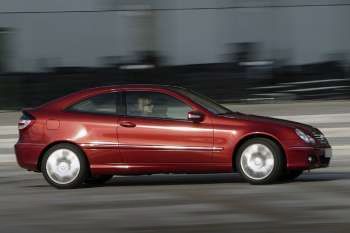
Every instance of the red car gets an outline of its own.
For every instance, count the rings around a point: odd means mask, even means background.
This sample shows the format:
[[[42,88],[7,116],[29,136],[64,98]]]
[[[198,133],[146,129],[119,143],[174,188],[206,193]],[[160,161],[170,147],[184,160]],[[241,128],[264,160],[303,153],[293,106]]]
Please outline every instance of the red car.
[[[248,181],[253,184],[262,184],[296,178],[305,170],[329,166],[332,150],[324,135],[316,128],[300,123],[234,112],[201,95],[180,87],[152,85],[122,85],[118,86],[102,87],[80,91],[50,102],[37,108],[25,110],[18,123],[20,136],[15,148],[18,165],[31,171],[42,172],[46,180],[52,185],[58,188],[73,188],[85,183],[102,183],[108,180],[114,175],[137,175],[161,173],[220,173],[239,172]]]

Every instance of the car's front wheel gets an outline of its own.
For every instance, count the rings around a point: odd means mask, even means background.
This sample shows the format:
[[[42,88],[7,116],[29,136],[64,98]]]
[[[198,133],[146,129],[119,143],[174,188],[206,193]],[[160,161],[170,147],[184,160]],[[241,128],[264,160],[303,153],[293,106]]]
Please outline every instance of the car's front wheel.
[[[276,181],[282,176],[284,169],[284,158],[283,153],[281,149],[276,143],[269,139],[263,138],[255,138],[247,141],[238,149],[236,159],[237,168],[241,174],[249,183],[254,184],[265,184],[272,183]]]
[[[76,146],[65,143],[61,143],[63,144],[58,144],[50,148],[44,155],[41,166],[41,170],[46,181],[55,187],[63,189],[68,188],[74,188],[80,186],[86,179],[88,172],[88,168],[86,159],[83,153]]]

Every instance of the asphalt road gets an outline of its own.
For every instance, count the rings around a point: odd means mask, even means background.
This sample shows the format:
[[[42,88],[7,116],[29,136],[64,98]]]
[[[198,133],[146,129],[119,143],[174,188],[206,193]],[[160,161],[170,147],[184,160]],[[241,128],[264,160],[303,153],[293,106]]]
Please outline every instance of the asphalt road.
[[[292,232],[316,232],[321,233],[350,232],[350,155],[349,150],[350,128],[350,102],[313,102],[309,103],[272,104],[268,105],[230,106],[234,110],[299,120],[319,127],[326,133],[335,149],[335,154],[330,168],[306,172],[294,182],[262,186],[253,186],[246,183],[236,174],[194,175],[160,175],[129,177],[116,177],[104,186],[89,186],[73,190],[58,190],[51,187],[45,182],[40,174],[23,171],[12,162],[13,152],[10,147],[16,135],[14,127],[18,113],[0,113],[0,160],[5,157],[0,164],[0,233],[45,232],[157,232],[265,232],[269,233]]]

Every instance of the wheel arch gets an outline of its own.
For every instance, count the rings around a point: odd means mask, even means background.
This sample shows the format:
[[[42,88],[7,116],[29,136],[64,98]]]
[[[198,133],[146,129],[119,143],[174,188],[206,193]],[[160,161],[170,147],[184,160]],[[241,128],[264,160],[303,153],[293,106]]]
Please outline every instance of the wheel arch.
[[[274,142],[281,149],[283,157],[284,162],[284,166],[286,166],[287,159],[285,150],[280,141],[275,137],[269,134],[263,133],[254,133],[245,136],[239,140],[239,141],[235,146],[232,153],[232,168],[234,172],[237,172],[238,170],[235,160],[239,149],[243,144],[249,140],[256,138],[263,138],[268,139]]]
[[[40,173],[41,171],[41,167],[43,158],[45,154],[48,150],[54,146],[58,145],[59,144],[69,144],[74,146],[81,151],[82,154],[85,158],[88,165],[88,168],[90,168],[90,164],[89,160],[86,155],[86,154],[82,148],[82,147],[75,143],[70,141],[61,140],[59,141],[55,141],[47,145],[41,152],[37,162],[37,169]]]

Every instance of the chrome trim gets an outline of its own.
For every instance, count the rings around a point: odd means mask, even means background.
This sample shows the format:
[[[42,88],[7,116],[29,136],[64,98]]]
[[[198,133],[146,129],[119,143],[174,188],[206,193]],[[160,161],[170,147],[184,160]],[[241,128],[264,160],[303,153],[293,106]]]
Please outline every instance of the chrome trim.
[[[223,150],[225,148],[221,147],[206,147],[186,146],[165,145],[145,145],[127,144],[109,143],[111,144],[103,143],[81,143],[80,146],[87,149],[113,149],[117,148],[124,149],[128,149],[132,150],[133,149],[138,150],[136,149],[153,150],[158,150],[167,151],[171,150],[180,151],[206,151],[219,152]]]
[[[117,143],[81,143],[83,144],[79,144],[82,148],[89,149],[115,149],[119,146],[118,145]]]
[[[135,149],[154,150],[161,150],[166,151],[170,150],[185,151],[208,151],[219,152],[223,150],[223,148],[221,147],[204,147],[184,146],[176,146],[168,145],[170,146],[164,145],[141,145],[123,144],[119,144],[119,148],[124,149]]]

